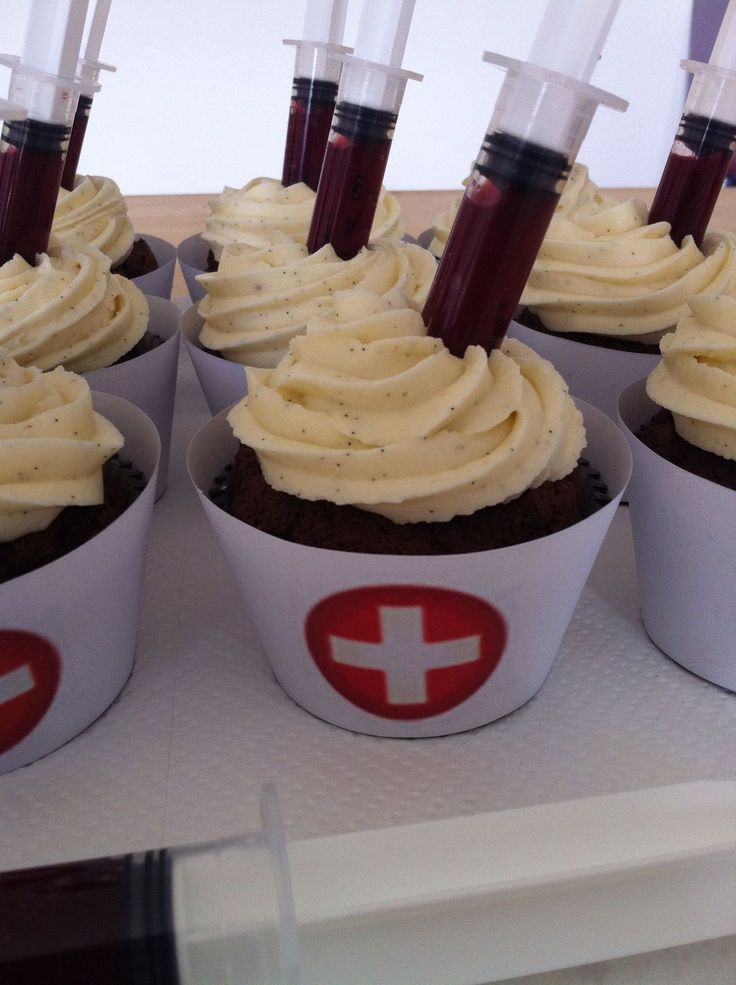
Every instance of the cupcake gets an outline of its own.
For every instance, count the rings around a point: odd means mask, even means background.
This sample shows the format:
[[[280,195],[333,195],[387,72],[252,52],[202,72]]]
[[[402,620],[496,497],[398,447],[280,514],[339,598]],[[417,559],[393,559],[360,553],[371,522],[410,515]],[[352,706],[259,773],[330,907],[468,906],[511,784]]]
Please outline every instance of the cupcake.
[[[260,251],[276,245],[292,242],[302,245],[306,244],[317,193],[302,182],[286,187],[278,181],[268,178],[256,178],[240,189],[226,187],[221,194],[210,202],[211,213],[201,236],[191,237],[179,246],[179,256],[192,299],[196,301],[204,295],[203,287],[197,283],[197,275],[205,271],[217,270],[225,247],[236,245],[245,250]],[[377,207],[370,238],[400,240],[405,232],[397,199],[383,188]]]
[[[170,298],[175,262],[175,248],[163,240],[149,235],[136,238],[129,218],[125,201],[118,186],[112,179],[98,176],[77,175],[73,190],[60,189],[51,232],[57,243],[72,247],[84,245],[96,248],[110,259],[112,273],[134,280],[143,293]]]
[[[248,369],[248,396],[226,416],[220,415],[196,437],[189,451],[190,472],[237,578],[277,678],[290,696],[318,717],[358,731],[395,736],[441,735],[483,725],[519,707],[537,691],[547,674],[628,475],[626,447],[614,426],[589,407],[587,443],[609,486],[611,500],[602,507],[586,497],[578,462],[587,439],[583,418],[554,367],[511,339],[489,357],[481,347],[470,347],[462,359],[450,354],[439,339],[428,337],[420,314],[395,295],[388,299],[364,290],[336,294],[330,314],[312,319],[305,334],[292,338],[287,356],[273,369]],[[234,457],[233,515],[207,497],[214,477]],[[279,578],[289,603],[277,621],[268,617],[264,602]]]
[[[245,394],[246,380],[242,366],[274,367],[285,355],[292,337],[304,333],[309,318],[331,315],[336,292],[357,287],[387,296],[399,291],[414,308],[423,307],[437,266],[432,255],[416,245],[380,239],[365,248],[351,260],[341,260],[329,244],[310,256],[303,244],[287,243],[257,252],[241,246],[227,246],[217,272],[198,277],[207,292],[197,311],[183,317],[182,330],[213,414]]]
[[[178,353],[177,312],[171,302],[156,298],[147,299],[132,281],[110,272],[110,259],[92,246],[59,247],[39,256],[35,267],[17,255],[0,267],[0,343],[19,364],[48,370],[57,366],[88,375],[88,381],[96,389],[126,397],[152,417],[160,432],[164,449],[159,481],[159,495],[165,490]]]
[[[571,390],[615,418],[618,393],[625,385],[647,374],[659,361],[658,342],[687,312],[687,299],[698,294],[736,292],[736,237],[729,233],[710,233],[700,250],[690,236],[678,247],[669,235],[669,223],[648,224],[647,206],[634,199],[620,203],[604,195],[590,180],[586,168],[576,164],[567,183],[521,299],[521,326],[514,325],[510,332],[551,360],[569,383]]]
[[[634,456],[634,475],[628,489],[643,623],[654,643],[674,660],[705,679],[736,690],[736,658],[734,654],[736,577],[733,562],[736,546],[736,299],[730,296],[701,296],[689,300],[690,313],[679,321],[675,331],[664,336],[660,344],[662,359],[646,381],[631,385],[621,396],[620,412]]]
[[[0,677],[3,681],[3,715],[0,721],[0,772],[23,765],[61,745],[95,719],[113,700],[129,674],[133,658],[145,539],[150,520],[159,444],[153,424],[141,411],[124,401],[105,395],[93,395],[85,379],[60,367],[47,372],[18,365],[7,352],[0,350],[0,453],[2,492],[0,511]]]

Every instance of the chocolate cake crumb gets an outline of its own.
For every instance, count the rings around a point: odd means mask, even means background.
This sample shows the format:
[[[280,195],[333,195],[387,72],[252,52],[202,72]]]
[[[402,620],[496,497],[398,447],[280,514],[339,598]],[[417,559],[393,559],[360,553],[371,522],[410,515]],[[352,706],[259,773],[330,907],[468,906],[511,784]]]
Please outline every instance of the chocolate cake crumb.
[[[79,547],[113,522],[137,496],[145,485],[145,480],[141,472],[134,469],[130,463],[122,462],[115,456],[103,465],[104,499],[101,505],[67,507],[43,530],[27,534],[12,541],[0,543],[0,583],[31,572]]]
[[[250,447],[240,446],[232,471],[230,512],[243,522],[288,541],[327,549],[376,554],[439,555],[482,551],[521,543],[562,530],[580,520],[586,513],[584,506],[587,470],[580,466],[564,479],[545,483],[508,503],[482,509],[469,516],[458,516],[447,522],[425,522],[397,524],[382,516],[348,505],[337,505],[327,501],[308,501],[273,489],[264,481],[257,457]]]
[[[133,248],[124,261],[116,266],[111,272],[115,274],[119,274],[129,279],[139,277],[158,269],[158,263],[151,248],[145,240],[138,239],[134,241]]]
[[[637,436],[645,445],[668,461],[691,473],[714,482],[732,490],[736,490],[736,462],[699,448],[689,443],[677,433],[671,412],[661,408],[650,421],[642,426]]]
[[[144,354],[160,346],[165,341],[160,336],[150,331],[146,331],[141,339],[137,342],[135,346],[117,360],[114,365],[118,365]]]

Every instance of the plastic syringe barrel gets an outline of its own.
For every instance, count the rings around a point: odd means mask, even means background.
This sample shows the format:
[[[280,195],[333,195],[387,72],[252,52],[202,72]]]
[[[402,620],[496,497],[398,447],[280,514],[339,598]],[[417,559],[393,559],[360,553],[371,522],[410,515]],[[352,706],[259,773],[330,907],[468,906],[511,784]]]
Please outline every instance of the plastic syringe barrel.
[[[24,107],[5,99],[0,99],[0,121],[19,121],[27,118],[27,111]]]
[[[344,103],[377,110],[397,116],[402,102],[407,80],[420,81],[424,78],[421,74],[364,59],[353,55],[346,55],[341,57],[342,71],[337,101],[338,105]]]
[[[0,54],[0,64],[11,69],[11,77],[8,90],[10,101],[26,108],[30,118],[39,122],[59,126],[71,126],[75,111],[78,97],[84,85],[83,80],[78,76],[65,77],[47,73],[31,66],[23,64],[17,55]],[[99,83],[89,83],[92,92],[99,90]]]
[[[690,114],[710,119],[714,119],[736,127],[736,69],[725,68],[711,63],[704,63],[691,60],[683,60],[680,64],[683,69],[693,74],[693,78],[683,112],[683,116]]]
[[[327,42],[290,39],[283,39],[283,45],[295,46],[294,78],[311,79],[335,83],[339,82],[341,70],[340,56],[353,50],[348,47]]]
[[[531,63],[547,68],[583,82],[589,82],[596,64],[599,59],[621,0],[549,0],[528,59]]]
[[[488,132],[500,131],[511,134],[525,141],[564,154],[571,162],[575,158],[597,107],[603,105],[622,112],[629,106],[626,101],[608,92],[550,69],[495,53],[485,52],[482,60],[506,70],[507,74],[500,92]]]

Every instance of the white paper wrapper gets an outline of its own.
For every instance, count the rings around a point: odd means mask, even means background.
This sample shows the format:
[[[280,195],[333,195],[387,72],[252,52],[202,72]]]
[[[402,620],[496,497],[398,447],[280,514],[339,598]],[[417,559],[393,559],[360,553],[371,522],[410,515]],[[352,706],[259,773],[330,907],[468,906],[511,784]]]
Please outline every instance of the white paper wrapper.
[[[213,416],[242,398],[247,392],[247,379],[244,365],[215,355],[201,348],[198,342],[199,335],[203,326],[203,320],[199,314],[196,303],[185,311],[180,320],[180,331],[206,399],[210,411]]]
[[[596,407],[613,420],[618,420],[618,397],[622,390],[631,383],[649,374],[660,360],[659,354],[633,353],[574,341],[535,330],[512,320],[507,335],[530,346],[537,353],[551,362],[567,382],[571,393]]]
[[[94,407],[120,429],[126,440],[119,457],[130,461],[149,479],[143,492],[110,526],[77,549],[39,569],[0,585],[0,774],[43,757],[81,732],[111,704],[126,682],[133,665],[146,541],[151,516],[160,443],[154,424],[137,407],[116,397],[95,393]]]
[[[84,375],[91,388],[98,391],[123,397],[142,409],[154,422],[160,434],[162,447],[156,494],[157,500],[167,489],[169,457],[179,349],[179,310],[173,302],[157,297],[148,297],[150,312],[149,329],[164,339],[164,343],[136,358],[102,369],[90,371]]]
[[[132,278],[132,282],[145,294],[170,299],[176,262],[176,248],[173,244],[152,235],[143,233],[144,234],[136,234],[136,239],[144,239],[150,247],[159,265],[157,269],[141,276]]]
[[[631,458],[621,432],[596,409],[583,404],[589,441],[585,454],[602,473],[612,497],[611,503],[565,531],[514,547],[462,555],[423,557],[359,554],[296,545],[254,529],[212,504],[207,494],[215,478],[234,457],[237,447],[223,412],[201,429],[190,445],[188,460],[190,475],[233,572],[273,670],[283,689],[301,706],[326,721],[358,732],[397,737],[426,737],[459,732],[487,724],[518,708],[532,697],[544,682],[630,474]]]
[[[620,418],[632,451],[634,466],[628,493],[636,559],[640,604],[644,627],[654,643],[680,665],[711,682],[736,691],[736,492],[674,466],[646,446],[634,435],[641,425],[651,419],[659,408],[646,396],[643,379],[624,390],[619,401]]]
[[[204,287],[196,280],[197,275],[205,272],[207,268],[207,258],[210,247],[199,233],[182,241],[178,246],[176,252],[192,302],[196,303],[204,297],[206,292]]]

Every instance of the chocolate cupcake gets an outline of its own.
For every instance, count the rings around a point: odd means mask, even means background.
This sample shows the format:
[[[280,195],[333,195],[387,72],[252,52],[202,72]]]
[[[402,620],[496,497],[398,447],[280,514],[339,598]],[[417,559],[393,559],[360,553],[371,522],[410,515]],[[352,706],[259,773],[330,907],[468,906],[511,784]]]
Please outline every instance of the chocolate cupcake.
[[[189,468],[209,517],[230,560],[278,680],[297,702],[327,721],[360,731],[393,736],[441,735],[485,724],[525,703],[543,683],[628,475],[628,455],[616,428],[590,407],[590,448],[610,487],[611,501],[583,519],[577,462],[587,438],[582,416],[553,367],[512,340],[488,356],[481,347],[470,347],[463,358],[452,356],[439,339],[428,337],[418,311],[368,292],[354,291],[336,295],[331,317],[313,319],[276,369],[249,369],[249,395],[227,415],[235,435],[228,437],[222,415],[205,428],[190,447]],[[242,443],[254,452],[269,492],[266,497],[249,452],[242,452],[246,495],[235,489],[245,523],[211,502],[208,494],[214,478]],[[286,605],[277,618],[265,602],[279,573]],[[512,522],[520,544],[508,545]],[[425,674],[425,656],[439,675]]]
[[[662,360],[646,381],[631,386],[621,395],[620,412],[635,459],[634,474],[628,492],[635,548],[642,619],[651,639],[669,656],[704,679],[736,690],[736,659],[734,655],[736,579],[733,562],[736,539],[736,299],[729,296],[700,296],[690,299],[691,315],[680,320],[674,333],[666,335],[661,342]]]
[[[111,271],[133,281],[144,294],[170,298],[175,262],[175,248],[164,240],[150,235],[136,236],[129,218],[126,204],[118,186],[112,179],[99,176],[77,175],[73,190],[60,189],[51,232],[53,243],[66,245],[73,248],[80,245],[92,247],[99,250],[110,259]]]
[[[336,292],[360,287],[390,298],[398,293],[419,309],[424,305],[436,268],[433,256],[416,245],[380,240],[370,244],[349,261],[341,260],[329,244],[310,256],[305,246],[291,242],[256,253],[237,245],[225,248],[219,271],[199,278],[208,291],[197,311],[186,312],[180,325],[212,414],[246,394],[244,366],[274,367],[286,353],[291,338],[304,333],[310,317],[331,315]]]
[[[192,300],[196,302],[205,295],[204,287],[197,279],[201,273],[217,271],[224,248],[234,245],[244,251],[256,252],[286,243],[306,244],[316,195],[315,191],[302,182],[286,187],[274,179],[260,177],[254,179],[241,188],[225,187],[221,194],[209,203],[211,212],[202,234],[190,237],[179,245],[177,252]],[[405,231],[398,202],[394,196],[382,188],[371,233],[371,239],[401,240]]]
[[[621,203],[605,195],[588,177],[587,169],[576,164],[567,183],[521,298],[522,311],[509,333],[530,345],[555,364],[574,392],[615,418],[618,394],[625,385],[648,374],[658,362],[658,342],[687,312],[687,298],[700,293],[730,293],[736,290],[736,238],[730,234],[712,234],[704,242],[702,252],[688,236],[679,248],[669,235],[669,223],[649,224],[647,206],[634,198]]]
[[[178,354],[178,309],[168,300],[144,296],[133,282],[110,272],[110,260],[95,248],[81,247],[58,247],[40,256],[33,267],[18,255],[0,267],[0,342],[20,364],[47,369],[59,366],[87,375],[92,388],[130,399],[153,419],[162,437],[163,457],[157,494],[161,495],[166,487]]]
[[[131,404],[107,395],[92,395],[84,379],[59,367],[45,373],[35,368],[22,368],[5,353],[0,354],[0,481],[3,485],[0,519],[0,653],[5,685],[0,733],[0,772],[22,766],[53,750],[83,729],[110,704],[128,678],[133,661],[145,543],[152,507],[160,441],[150,420]],[[112,466],[116,452],[120,463]]]

